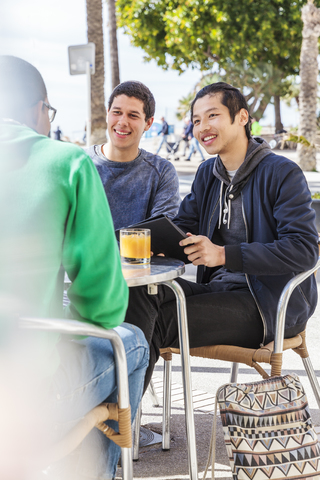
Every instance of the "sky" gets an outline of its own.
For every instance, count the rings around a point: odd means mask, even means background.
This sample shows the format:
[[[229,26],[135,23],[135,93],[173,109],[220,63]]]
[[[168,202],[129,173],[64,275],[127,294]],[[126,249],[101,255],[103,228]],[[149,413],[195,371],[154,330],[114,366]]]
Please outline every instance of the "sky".
[[[86,28],[86,9],[85,0],[0,0],[0,54],[15,55],[28,61],[38,68],[46,83],[50,104],[58,110],[53,126],[54,131],[58,124],[64,135],[68,135],[72,140],[81,139],[86,119],[87,98],[86,75],[69,75],[68,46],[87,43]],[[174,71],[164,71],[153,61],[149,63],[143,62],[143,50],[130,45],[130,38],[118,29],[118,40],[120,71],[120,81],[139,80],[149,87],[156,99],[156,120],[164,115],[169,123],[179,125],[175,115],[179,99],[189,93],[200,78],[200,71],[189,69],[181,75]],[[111,92],[111,83],[107,23],[107,15],[104,11],[105,63],[105,93],[106,101]],[[295,108],[289,108],[282,104],[283,123],[288,126],[298,124],[298,114]],[[260,120],[261,125],[272,125],[274,121],[273,105],[268,106],[264,119]]]

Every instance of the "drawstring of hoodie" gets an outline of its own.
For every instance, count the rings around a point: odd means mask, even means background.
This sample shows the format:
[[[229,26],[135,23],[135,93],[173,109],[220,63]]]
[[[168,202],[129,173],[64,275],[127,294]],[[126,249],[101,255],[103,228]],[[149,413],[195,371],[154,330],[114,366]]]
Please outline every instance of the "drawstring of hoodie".
[[[219,206],[220,206],[219,216],[219,220],[218,229],[222,228],[221,227],[221,223],[226,224],[228,229],[230,228],[231,216],[231,201],[230,196],[228,197],[229,193],[232,191],[233,187],[232,183],[226,188],[224,196],[223,195],[223,181],[221,181],[220,192]],[[223,203],[223,208],[222,205],[222,201]]]
[[[223,181],[221,181],[220,189],[219,204],[219,221],[218,228],[219,230],[221,226],[222,216],[222,203],[223,187]]]

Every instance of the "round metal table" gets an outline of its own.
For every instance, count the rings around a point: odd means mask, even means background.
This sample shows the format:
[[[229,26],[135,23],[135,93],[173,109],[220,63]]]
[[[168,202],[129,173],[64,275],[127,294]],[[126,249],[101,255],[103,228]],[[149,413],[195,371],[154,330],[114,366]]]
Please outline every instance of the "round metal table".
[[[128,286],[133,287],[147,285],[149,294],[157,294],[159,284],[166,285],[174,291],[176,297],[177,307],[177,316],[180,348],[182,368],[182,375],[185,407],[186,429],[190,480],[198,480],[196,445],[191,381],[191,376],[189,356],[189,342],[187,318],[186,305],[186,301],[183,289],[175,279],[180,276],[185,272],[185,266],[182,261],[165,257],[154,256],[149,265],[132,265],[122,264],[122,271]],[[166,430],[164,427],[164,444],[169,445],[170,441],[169,435],[166,436]]]
[[[156,256],[158,257],[152,257],[150,265],[136,265],[122,264],[122,272],[129,287],[163,283],[165,281],[174,279],[182,275],[185,271],[185,266],[183,262],[179,260],[162,257]]]

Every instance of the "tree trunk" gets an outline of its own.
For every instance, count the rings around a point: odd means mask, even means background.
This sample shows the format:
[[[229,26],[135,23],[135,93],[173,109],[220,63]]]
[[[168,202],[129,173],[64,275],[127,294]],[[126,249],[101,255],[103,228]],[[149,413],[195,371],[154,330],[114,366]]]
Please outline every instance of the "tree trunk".
[[[102,0],[86,0],[87,14],[87,32],[88,42],[93,42],[95,45],[95,74],[91,76],[91,113],[92,119],[91,144],[101,144],[106,142],[106,130],[107,126],[106,119],[106,113],[104,87],[105,80],[104,65],[103,23],[102,20]]]
[[[275,132],[277,132],[283,130],[283,125],[281,119],[280,100],[280,96],[278,95],[274,95],[274,99],[275,117]]]
[[[249,105],[249,112],[251,116],[255,116],[254,113],[254,109],[255,111],[256,106],[260,99],[259,95],[256,95],[254,98],[253,102]]]
[[[111,67],[111,71],[112,91],[120,82],[119,66],[118,55],[117,30],[115,7],[115,0],[108,0],[108,17],[109,39],[110,57]]]
[[[299,134],[305,137],[311,144],[309,147],[299,144],[298,148],[300,167],[306,171],[311,171],[316,169],[316,150],[315,145],[317,125],[316,120],[317,96],[317,86],[318,64],[317,60],[318,54],[318,38],[320,34],[320,10],[314,6],[312,1],[309,0],[307,4],[303,6],[302,11],[303,30],[302,35],[302,43],[300,59],[300,79],[301,77],[299,100],[299,111],[300,115],[299,130]]]
[[[265,94],[261,100],[258,109],[254,112],[253,116],[259,121],[262,117],[271,99],[271,95]]]

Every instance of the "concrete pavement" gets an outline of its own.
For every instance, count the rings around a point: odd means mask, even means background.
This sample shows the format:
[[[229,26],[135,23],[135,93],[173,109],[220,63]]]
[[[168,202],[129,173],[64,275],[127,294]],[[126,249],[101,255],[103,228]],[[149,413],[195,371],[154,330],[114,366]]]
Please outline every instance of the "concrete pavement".
[[[134,463],[134,479],[157,480],[189,479],[184,409],[182,389],[182,383],[181,360],[179,355],[173,355],[172,378],[171,440],[171,451],[162,451],[161,442],[140,448],[138,461]],[[215,395],[218,388],[225,383],[229,382],[230,366],[227,362],[190,357],[195,423],[199,478],[202,478],[208,455],[212,427]],[[160,407],[153,406],[151,396],[148,391],[143,398],[142,426],[161,435],[162,429],[162,389],[163,361],[161,358],[155,368],[153,380],[160,402]],[[320,428],[320,413],[300,357],[290,350],[284,354],[283,374],[294,372],[299,376],[306,391],[314,425]],[[319,353],[320,331],[319,327],[320,317],[320,302],[315,312],[308,324],[308,350],[318,379],[320,380],[320,358]],[[231,472],[224,442],[220,416],[217,416],[217,435],[215,473],[216,478],[223,479],[231,479]],[[239,370],[238,381],[243,382],[259,381],[261,378],[255,370],[242,365]],[[206,477],[211,479],[211,467]],[[189,268],[189,274],[194,274]],[[320,286],[318,282],[318,291]]]
[[[174,354],[172,372],[173,392],[171,416],[171,451],[162,451],[161,443],[155,443],[149,446],[141,447],[138,461],[134,463],[134,478],[148,480],[176,480],[189,478],[185,426],[185,421],[182,390],[182,380],[180,356]],[[230,364],[219,361],[191,357],[191,369],[197,448],[199,478],[202,478],[208,454],[213,420],[214,400],[217,389],[223,384],[229,381]],[[153,407],[150,393],[146,393],[143,399],[143,406],[142,425],[154,432],[161,434],[162,428],[162,386],[163,362],[161,358],[155,368],[153,379],[160,402],[160,407]],[[292,351],[284,353],[283,374],[294,372],[299,375],[306,391],[313,420],[315,426],[320,427],[320,413],[302,363],[301,358]],[[307,336],[309,353],[318,378],[320,380],[320,358],[319,354],[320,336],[320,301],[317,308],[308,323]],[[231,473],[225,447],[219,414],[217,420],[217,439],[215,473],[215,478],[224,479],[231,479]],[[186,185],[189,184],[199,164],[198,154],[192,158],[191,162],[184,162],[180,160],[174,163],[181,178],[186,178]],[[238,380],[242,382],[258,381],[261,377],[252,369],[244,366],[239,369]],[[311,192],[320,190],[320,172],[306,172],[306,176]],[[285,150],[282,154],[296,161],[296,151]],[[192,266],[187,266],[187,278],[193,279],[196,269]],[[206,477],[211,479],[211,468]],[[120,468],[116,479],[121,478]],[[317,277],[319,291],[320,273]]]

